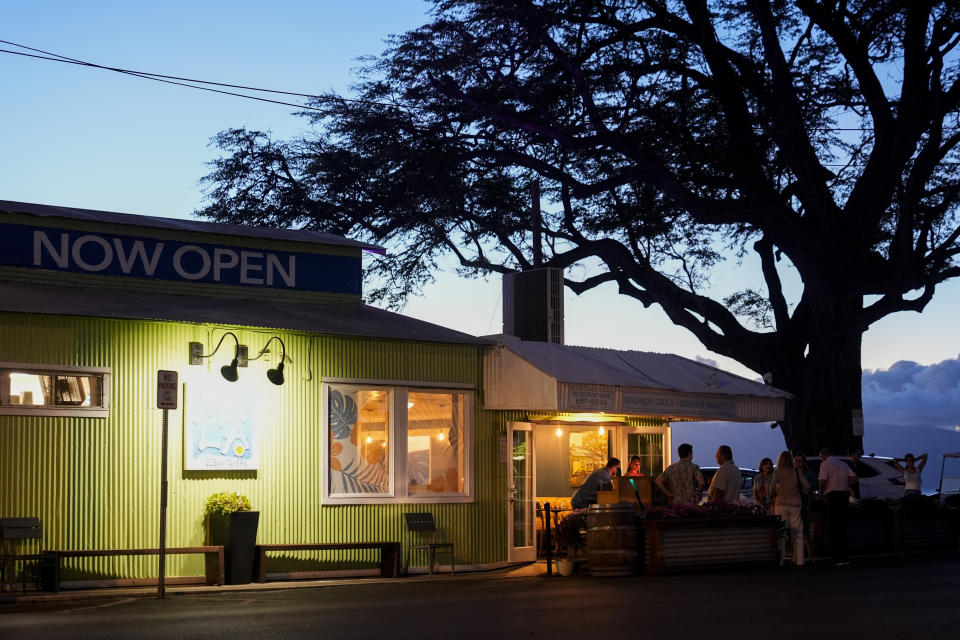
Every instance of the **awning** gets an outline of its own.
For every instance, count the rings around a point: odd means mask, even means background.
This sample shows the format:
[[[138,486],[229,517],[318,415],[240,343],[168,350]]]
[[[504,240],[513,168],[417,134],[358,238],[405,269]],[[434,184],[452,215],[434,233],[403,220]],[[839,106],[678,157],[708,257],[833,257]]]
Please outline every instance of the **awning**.
[[[606,349],[524,341],[508,336],[499,336],[500,344],[484,357],[485,404],[488,409],[602,413],[684,419],[754,422],[783,420],[786,401],[792,397],[788,392],[741,377],[711,366],[672,354]]]

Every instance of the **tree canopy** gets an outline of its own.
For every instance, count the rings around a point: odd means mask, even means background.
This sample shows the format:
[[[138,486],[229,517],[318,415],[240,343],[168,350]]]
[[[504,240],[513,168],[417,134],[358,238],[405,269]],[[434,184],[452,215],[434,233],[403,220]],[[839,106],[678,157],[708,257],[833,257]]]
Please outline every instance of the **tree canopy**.
[[[350,98],[326,94],[311,103],[312,132],[293,140],[273,140],[268,133],[237,128],[219,133],[214,142],[224,152],[205,179],[209,201],[199,214],[218,221],[330,231],[385,245],[392,256],[372,265],[373,297],[394,306],[429,281],[440,257],[454,255],[465,270],[484,273],[524,270],[540,265],[566,268],[566,285],[578,293],[612,281],[622,294],[662,308],[673,322],[689,330],[709,349],[737,360],[797,396],[782,426],[788,447],[798,451],[855,446],[860,393],[862,333],[891,312],[923,310],[941,282],[960,274],[958,192],[960,6],[949,2],[882,0],[448,0],[436,3],[429,24],[390,39],[386,52],[368,62]],[[743,280],[764,283],[718,299],[711,297],[709,275],[720,263],[749,257],[760,272]],[[531,186],[538,186],[543,210],[531,215]],[[803,284],[797,292],[782,283],[797,276]]]

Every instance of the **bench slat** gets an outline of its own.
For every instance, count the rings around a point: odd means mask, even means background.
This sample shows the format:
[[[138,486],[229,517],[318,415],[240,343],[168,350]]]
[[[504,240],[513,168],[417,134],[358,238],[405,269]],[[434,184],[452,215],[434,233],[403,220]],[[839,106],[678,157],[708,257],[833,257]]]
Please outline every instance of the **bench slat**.
[[[61,557],[88,557],[150,555],[159,555],[161,549],[157,548],[145,548],[141,549],[123,549],[89,550],[51,550],[47,553],[54,553]],[[223,549],[223,546],[215,546],[179,547],[166,548],[165,553],[170,554],[215,553]]]
[[[340,550],[361,549],[384,548],[392,548],[400,545],[400,543],[390,542],[380,543],[295,543],[273,544],[258,544],[257,546],[263,548],[268,551],[287,550]]]
[[[190,554],[201,553],[205,554],[205,576],[207,584],[221,585],[224,583],[225,565],[224,547],[220,545],[207,545],[203,546],[179,547],[169,547],[164,549],[165,555],[178,554]],[[56,590],[59,590],[59,563],[62,558],[137,556],[160,555],[160,548],[141,548],[139,549],[109,549],[87,550],[46,550],[45,553],[56,558]]]
[[[266,576],[267,552],[299,550],[338,550],[379,549],[381,553],[380,573],[381,577],[399,577],[400,572],[401,542],[345,542],[341,543],[296,543],[256,544],[255,567],[256,582],[266,582]]]

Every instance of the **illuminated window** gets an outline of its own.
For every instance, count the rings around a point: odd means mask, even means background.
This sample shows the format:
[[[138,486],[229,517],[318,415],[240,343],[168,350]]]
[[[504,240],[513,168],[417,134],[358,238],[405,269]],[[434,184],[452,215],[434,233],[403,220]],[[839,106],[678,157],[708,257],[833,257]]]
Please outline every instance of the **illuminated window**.
[[[0,415],[11,415],[74,416],[107,417],[109,370],[104,368],[74,368],[50,365],[45,366],[7,363],[0,363]]]
[[[377,389],[341,387],[330,387],[328,397],[328,470],[329,494],[347,497],[391,496],[392,492],[390,435],[391,431],[390,410],[391,391],[385,388]]]
[[[325,386],[325,471],[324,504],[344,504],[398,502],[467,502],[472,500],[469,465],[470,455],[470,425],[472,421],[472,392],[354,384],[330,384]]]
[[[451,393],[427,393],[409,392],[407,428],[407,482],[409,495],[438,494],[453,494],[462,493],[464,484],[463,470],[464,450],[463,443],[465,394],[461,392]]]
[[[663,433],[632,433],[627,435],[627,460],[634,455],[641,457],[641,472],[650,477],[654,478],[664,470],[663,459]],[[624,469],[626,464],[625,460]]]

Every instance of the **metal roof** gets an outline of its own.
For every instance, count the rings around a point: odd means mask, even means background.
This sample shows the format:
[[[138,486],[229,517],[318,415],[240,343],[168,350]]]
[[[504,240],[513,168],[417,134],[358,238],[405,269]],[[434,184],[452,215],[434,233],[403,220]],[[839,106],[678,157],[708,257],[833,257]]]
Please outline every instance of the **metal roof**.
[[[487,340],[360,303],[342,303],[322,304],[270,299],[228,299],[209,296],[192,296],[124,289],[90,288],[37,283],[0,281],[0,311],[12,312],[205,323],[293,330],[319,333],[442,343],[475,344],[492,344]]]
[[[511,336],[485,336],[499,341],[507,348],[547,375],[562,383],[586,385],[598,385],[665,390],[686,393],[744,395],[771,398],[792,398],[791,393],[729,373],[718,368],[673,354],[633,351],[628,351],[520,340]]]
[[[183,231],[277,240],[295,242],[353,247],[379,254],[385,254],[385,249],[379,246],[346,238],[338,235],[309,230],[283,229],[264,227],[252,227],[229,224],[147,216],[87,209],[0,200],[0,212],[27,214],[40,217],[63,218],[145,228],[156,228]]]

